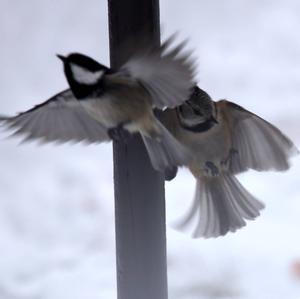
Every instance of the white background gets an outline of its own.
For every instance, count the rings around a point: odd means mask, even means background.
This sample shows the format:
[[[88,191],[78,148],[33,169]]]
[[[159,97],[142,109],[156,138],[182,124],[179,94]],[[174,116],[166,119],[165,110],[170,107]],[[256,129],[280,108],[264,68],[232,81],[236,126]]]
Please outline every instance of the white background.
[[[47,146],[39,147],[35,144],[18,146],[18,140],[5,140],[6,133],[1,133],[0,150],[0,299],[116,299],[114,240],[112,161],[111,144],[85,147],[81,145]],[[199,85],[215,99],[226,98],[236,102],[275,124],[300,146],[300,2],[296,0],[239,0],[181,1],[161,0],[161,19],[164,37],[178,30],[183,38],[189,36],[191,46],[196,50],[199,66]],[[300,158],[294,158],[292,169],[285,173],[263,173],[249,172],[240,176],[241,181],[255,195],[266,203],[266,208],[259,219],[237,233],[213,240],[192,239],[167,227],[170,299],[232,298],[263,299],[300,299],[300,279],[293,275],[293,264],[300,260]],[[55,53],[83,52],[108,65],[108,30],[106,1],[52,0],[32,1],[0,0],[0,113],[12,114],[32,107],[67,86],[60,61],[55,57]],[[183,169],[174,181],[166,185],[167,216],[169,222],[183,214],[193,196],[194,178]]]

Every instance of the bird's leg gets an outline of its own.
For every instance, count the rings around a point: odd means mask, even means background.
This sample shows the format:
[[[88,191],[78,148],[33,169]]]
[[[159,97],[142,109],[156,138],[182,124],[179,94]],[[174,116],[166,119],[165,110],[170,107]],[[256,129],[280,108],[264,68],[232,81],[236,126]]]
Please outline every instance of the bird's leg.
[[[233,148],[232,147],[229,151],[228,155],[225,159],[221,161],[221,166],[226,168],[229,167],[230,163],[232,160],[234,156],[238,154],[238,150],[237,150]]]
[[[207,174],[209,176],[218,176],[219,174],[219,170],[217,166],[212,162],[210,161],[206,161],[208,162],[205,162],[204,170]]]
[[[130,133],[124,127],[125,123],[121,123],[116,127],[108,129],[108,135],[112,140],[117,141],[121,141],[121,140],[125,142],[129,139],[130,135]]]

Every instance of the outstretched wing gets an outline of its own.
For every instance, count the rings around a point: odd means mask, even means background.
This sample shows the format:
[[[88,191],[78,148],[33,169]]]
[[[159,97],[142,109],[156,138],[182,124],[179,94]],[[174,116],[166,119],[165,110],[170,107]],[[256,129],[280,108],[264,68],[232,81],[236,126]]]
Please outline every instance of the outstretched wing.
[[[96,143],[105,141],[109,141],[106,128],[104,127],[86,113],[74,97],[70,89],[68,89],[54,96],[45,102],[25,112],[19,114],[13,117],[0,116],[0,124],[5,126],[8,129],[14,130],[14,135],[23,135],[25,141],[38,140],[42,142],[60,142],[62,143],[70,141],[78,142],[83,141],[90,143]]]
[[[147,89],[151,96],[154,106],[161,109],[168,107],[172,108],[181,104],[186,100],[187,100],[195,84],[194,77],[195,65],[194,61],[191,57],[191,52],[183,51],[186,44],[186,40],[173,48],[172,46],[175,36],[173,35],[159,47],[143,47],[143,50],[138,51],[120,68],[120,73],[125,73],[137,80]]]
[[[261,171],[274,170],[281,171],[289,169],[289,158],[299,152],[291,140],[286,136],[277,128],[258,116],[231,102],[223,100],[223,101],[218,102],[218,106],[223,108],[223,112],[226,116],[231,125],[232,135],[233,136],[232,145],[233,153],[230,160],[230,171],[233,173],[240,173],[250,168],[256,170]]]

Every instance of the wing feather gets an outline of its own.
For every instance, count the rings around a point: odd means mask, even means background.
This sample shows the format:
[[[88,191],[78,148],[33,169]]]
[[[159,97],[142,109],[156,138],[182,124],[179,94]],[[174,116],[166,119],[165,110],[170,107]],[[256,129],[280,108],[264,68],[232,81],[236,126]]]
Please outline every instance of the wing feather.
[[[58,142],[63,143],[71,141],[78,142],[84,141],[88,143],[97,143],[107,141],[109,141],[106,128],[88,115],[75,98],[70,90],[68,89],[54,96],[45,102],[25,112],[13,117],[0,116],[0,124],[4,125],[7,129],[14,130],[13,136],[24,136],[24,141],[39,140],[42,142]]]
[[[151,96],[155,107],[162,109],[166,107],[172,108],[181,104],[188,98],[195,83],[194,79],[195,63],[191,56],[191,52],[184,51],[187,42],[183,41],[178,45],[173,48],[171,48],[174,43],[175,34],[168,39],[159,47],[154,48],[144,47],[144,49],[136,52],[120,69],[120,73],[126,73],[131,77],[136,79],[147,89]]]
[[[217,103],[224,108],[223,111],[231,125],[233,139],[232,144],[233,149],[237,151],[230,159],[230,173],[239,173],[251,169],[259,171],[266,171],[271,170],[282,171],[286,170],[290,167],[289,158],[299,153],[292,141],[277,128],[260,117],[231,102],[223,100]]]

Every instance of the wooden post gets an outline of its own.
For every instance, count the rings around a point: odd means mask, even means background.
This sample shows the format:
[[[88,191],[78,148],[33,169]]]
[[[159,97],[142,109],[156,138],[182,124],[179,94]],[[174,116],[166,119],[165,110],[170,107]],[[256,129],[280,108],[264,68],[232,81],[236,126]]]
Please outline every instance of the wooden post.
[[[117,270],[117,285],[118,299],[167,299],[167,274],[166,251],[165,204],[163,175],[153,169],[143,144],[139,136],[134,136],[125,143],[121,142],[114,142],[113,146],[114,156],[115,209]],[[155,44],[159,44],[160,40],[159,7],[159,0],[108,0],[110,45],[110,58],[112,67],[118,67],[125,61],[129,53],[123,52],[121,47],[128,39],[132,40],[136,36],[140,36],[144,32]]]

